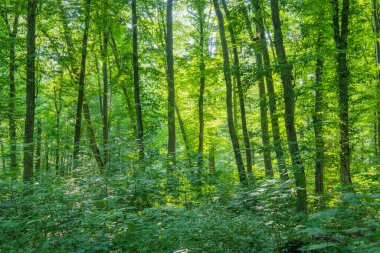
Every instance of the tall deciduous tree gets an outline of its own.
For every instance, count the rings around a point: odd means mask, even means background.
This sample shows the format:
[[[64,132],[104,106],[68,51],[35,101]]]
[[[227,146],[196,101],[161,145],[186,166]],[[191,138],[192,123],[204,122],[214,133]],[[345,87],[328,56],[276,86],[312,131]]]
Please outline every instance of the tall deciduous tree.
[[[91,4],[91,0],[86,0],[85,5],[85,24],[83,37],[82,42],[81,61],[80,72],[78,82],[79,87],[78,88],[78,94],[77,105],[75,125],[74,146],[73,157],[74,169],[77,165],[77,161],[79,153],[80,143],[81,132],[82,118],[82,114],[84,95],[85,78],[86,68],[87,47],[88,41],[88,34],[90,19]]]
[[[230,35],[231,43],[233,47],[234,70],[234,74],[236,78],[236,83],[238,96],[239,100],[242,130],[245,149],[247,168],[248,173],[252,174],[252,154],[248,132],[246,116],[246,112],[244,98],[244,94],[242,86],[240,70],[240,64],[238,52],[237,43],[235,36],[234,25],[233,21],[231,19],[229,11],[225,0],[222,0],[222,4],[228,23],[228,28]],[[271,163],[270,156],[265,156],[266,164],[266,170],[271,170]],[[270,165],[270,168],[267,168],[267,165]],[[267,136],[267,137],[269,141],[269,136]],[[264,122],[268,122],[264,120]],[[262,121],[263,123],[263,118]]]
[[[102,42],[101,54],[102,58],[102,64],[103,86],[103,94],[102,109],[101,116],[102,114],[103,134],[103,160],[105,165],[109,164],[108,163],[109,157],[109,124],[108,113],[109,109],[108,105],[109,97],[109,91],[108,68],[108,54],[109,34],[109,30],[108,18],[109,12],[107,11],[109,7],[107,0],[103,0],[102,5],[103,9],[103,13]]]
[[[140,93],[139,70],[138,46],[138,22],[137,7],[136,0],[132,0],[132,9],[133,43],[133,61],[134,83],[134,92],[135,108],[137,127],[136,139],[138,148],[139,157],[140,161],[144,159],[144,149],[143,126],[142,111],[140,99]]]
[[[271,0],[271,12],[274,34],[274,43],[277,54],[277,58],[280,69],[280,73],[283,87],[283,91],[285,106],[285,122],[289,151],[291,156],[294,175],[296,183],[297,201],[297,210],[300,212],[307,212],[306,178],[298,144],[294,113],[295,105],[295,96],[292,81],[292,65],[287,59],[283,39],[278,0]]]
[[[17,166],[17,151],[16,132],[15,109],[16,86],[15,82],[16,60],[16,40],[18,32],[19,24],[19,12],[20,6],[18,6],[19,2],[15,7],[15,15],[12,23],[10,25],[8,12],[4,16],[9,36],[9,107],[8,111],[9,115],[9,129],[10,151],[10,168],[11,172],[15,175]]]
[[[322,110],[323,106],[323,94],[322,77],[322,73],[324,62],[320,53],[320,45],[317,45],[317,54],[315,74],[315,82],[314,86],[315,94],[315,103],[313,119],[313,123],[315,138],[315,148],[316,152],[315,157],[315,194],[322,194],[324,189],[324,150],[323,127],[323,114]],[[318,38],[319,42],[322,39]]]
[[[203,166],[204,137],[204,102],[205,80],[205,68],[206,70],[205,61],[205,12],[204,14],[206,2],[204,0],[200,0],[196,2],[196,9],[198,18],[199,32],[199,66],[200,78],[199,83],[200,83],[199,87],[198,110],[199,125],[198,144],[198,156],[197,165],[199,170],[202,170]]]
[[[176,142],[175,119],[175,96],[174,73],[174,68],[173,45],[173,15],[172,11],[173,7],[173,0],[167,0],[166,11],[166,49],[167,71],[168,95],[168,166],[169,170],[174,170],[176,163]]]
[[[28,0],[27,17],[27,37],[26,41],[27,45],[26,66],[26,115],[25,119],[24,140],[24,154],[23,163],[24,167],[23,176],[24,181],[31,181],[33,176],[33,169],[34,147],[34,129],[35,109],[36,105],[35,98],[36,94],[35,93],[35,70],[36,48],[36,22],[37,4],[37,0]]]
[[[263,67],[262,69],[264,72],[267,90],[268,100],[272,130],[273,144],[276,156],[278,169],[281,179],[286,180],[288,179],[288,175],[284,157],[284,151],[282,146],[282,142],[280,133],[279,118],[277,110],[276,100],[276,96],[273,79],[271,62],[269,54],[266,33],[262,11],[262,2],[258,1],[252,1],[253,6],[254,8],[256,29],[258,33],[259,37],[257,39],[254,35],[250,19],[249,18],[248,13],[245,7],[242,8],[243,14],[250,38],[252,43],[255,43],[259,39],[258,48],[262,54],[263,60]]]
[[[247,177],[245,172],[244,165],[240,149],[238,140],[235,129],[233,116],[232,93],[232,89],[231,72],[228,51],[227,41],[225,33],[224,22],[224,18],[219,6],[218,0],[213,0],[214,7],[215,11],[218,21],[220,38],[222,47],[224,65],[223,66],[227,94],[226,95],[227,115],[229,132],[236,161],[240,183],[241,182],[243,183],[247,181]]]
[[[349,12],[350,0],[343,0],[342,2],[341,15],[340,12],[340,5],[338,0],[332,0],[333,14],[333,28],[335,45],[337,52],[337,72],[338,80],[337,78],[339,100],[340,138],[340,180],[342,184],[351,184],[350,161],[349,125],[349,108],[348,104],[349,72],[347,64],[347,47],[348,45],[347,40],[349,31],[348,27],[349,23]]]

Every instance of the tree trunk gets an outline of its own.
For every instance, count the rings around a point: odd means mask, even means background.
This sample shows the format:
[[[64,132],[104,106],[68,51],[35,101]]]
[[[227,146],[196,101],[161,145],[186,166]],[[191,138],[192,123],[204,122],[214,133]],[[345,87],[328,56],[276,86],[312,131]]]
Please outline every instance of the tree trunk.
[[[341,17],[339,17],[339,4],[338,0],[332,0],[333,10],[333,23],[334,37],[337,53],[337,64],[338,86],[339,101],[340,137],[340,180],[343,185],[347,184],[351,184],[350,163],[350,155],[349,132],[348,100],[349,72],[347,64],[347,40],[348,34],[349,12],[349,0],[343,0],[342,7]],[[339,24],[339,20],[341,20],[341,24]]]
[[[81,62],[81,66],[79,78],[78,82],[79,86],[78,92],[77,109],[76,114],[75,131],[74,142],[73,163],[75,169],[77,166],[77,161],[79,153],[80,143],[81,132],[82,116],[82,112],[84,96],[84,86],[85,80],[86,62],[87,50],[88,34],[90,18],[90,10],[91,0],[86,0],[85,13],[85,25],[83,38],[82,43]]]
[[[375,51],[376,65],[378,66],[377,71],[377,111],[376,122],[377,126],[375,132],[376,132],[375,137],[376,135],[375,142],[377,139],[377,155],[379,158],[380,154],[380,140],[379,142],[380,134],[380,82],[380,71],[379,67],[380,63],[380,45],[379,41],[380,37],[380,27],[379,10],[377,0],[372,0],[372,4],[373,24],[373,28],[375,35]]]
[[[90,114],[89,107],[86,101],[84,101],[83,105],[84,117],[86,121],[88,136],[89,136],[90,144],[91,149],[97,163],[99,169],[102,174],[104,170],[104,163],[99,149],[97,144],[94,130],[92,126],[91,118]]]
[[[2,140],[0,137],[0,148],[2,165],[3,173],[6,173],[6,165],[5,158],[4,145]]]
[[[265,88],[264,78],[261,73],[262,69],[262,55],[256,51],[255,55],[259,76],[258,84],[259,88],[260,105],[261,127],[261,133],[263,149],[264,158],[265,172],[265,176],[268,178],[273,178],[274,175],[272,165],[271,158],[270,143],[270,139],[268,127],[267,106],[267,102]]]
[[[54,102],[56,113],[56,146],[55,163],[55,167],[56,173],[59,173],[60,171],[60,144],[61,140],[60,133],[60,117],[62,109],[61,94],[61,90],[58,91],[58,95],[57,92],[54,86]],[[61,174],[63,175],[62,171]]]
[[[210,148],[209,149],[209,169],[210,173],[213,173],[214,172],[216,167],[215,158],[215,144],[211,144]]]
[[[137,23],[138,19],[136,7],[136,0],[132,0],[132,15],[133,37],[133,59],[134,81],[134,93],[135,107],[137,126],[137,131],[136,140],[138,149],[139,159],[141,162],[144,158],[143,125],[142,112],[140,98],[139,70],[138,49],[138,32],[137,28],[138,24]]]
[[[38,175],[40,171],[41,167],[41,150],[42,134],[41,121],[39,120],[37,120],[37,137],[36,142],[37,140],[36,153],[36,158],[35,169],[35,173]]]
[[[199,129],[198,142],[198,157],[197,162],[198,170],[202,171],[203,165],[203,161],[204,139],[204,107],[203,109],[204,101],[205,79],[205,70],[204,47],[204,41],[205,37],[204,30],[204,6],[198,6],[197,13],[198,11],[199,27],[199,33],[200,61],[199,67],[200,75],[200,84],[198,104]]]
[[[23,163],[24,167],[23,176],[24,181],[31,181],[33,176],[34,138],[34,129],[35,107],[35,69],[36,47],[35,43],[36,41],[36,22],[37,0],[28,0],[27,23],[27,44],[26,67],[26,112],[24,138],[24,154]]]
[[[272,128],[272,132],[274,149],[276,156],[278,169],[281,179],[288,180],[288,175],[287,170],[284,159],[284,153],[281,139],[280,134],[280,130],[278,120],[278,116],[276,102],[276,96],[274,88],[270,58],[266,38],[266,33],[260,4],[257,0],[252,2],[256,16],[255,20],[256,24],[256,30],[259,36],[258,38],[255,38],[249,17],[246,8],[243,7],[243,14],[250,38],[252,43],[255,43],[258,39],[259,41],[257,50],[262,54],[263,62],[261,71],[263,72],[265,76],[267,92],[269,109]]]
[[[9,96],[9,129],[10,151],[10,170],[14,177],[16,176],[17,170],[17,152],[16,129],[16,124],[14,116],[15,112],[15,98],[16,94],[15,75],[16,66],[15,47],[16,40],[18,31],[19,21],[19,14],[17,13],[14,19],[13,25],[9,33],[10,42],[9,55],[9,87],[10,91]]]
[[[237,46],[233,24],[225,0],[222,0],[222,4],[225,12],[228,23],[228,27],[230,35],[232,46],[233,44],[234,67],[234,71],[236,79],[237,89],[240,107],[242,130],[243,137],[245,149],[247,168],[247,172],[251,174],[252,172],[252,162],[250,142],[248,132],[246,118],[246,112],[245,108],[244,95],[241,80],[240,69],[240,65]],[[271,171],[271,162],[269,158],[270,169]],[[269,140],[269,134],[268,137],[268,142]],[[267,120],[266,123],[267,126]],[[267,171],[267,166],[266,169]]]
[[[304,168],[302,161],[298,144],[296,128],[295,129],[294,108],[295,104],[294,99],[294,92],[292,82],[292,64],[287,61],[283,39],[279,11],[278,0],[270,0],[272,13],[271,13],[273,25],[276,52],[282,81],[285,106],[285,122],[289,151],[291,156],[294,174],[297,190],[297,211],[302,212],[307,212],[307,203],[306,180]]]
[[[45,146],[44,144],[45,148],[45,170],[47,173],[50,169],[49,158],[49,147],[48,143],[47,136],[45,136]]]
[[[315,109],[313,117],[313,122],[315,138],[315,148],[316,152],[315,161],[315,194],[323,194],[324,186],[324,175],[323,177],[324,169],[324,151],[323,128],[323,119],[322,115],[323,115],[322,111],[323,101],[323,89],[321,80],[323,64],[324,64],[323,60],[318,56],[316,63],[316,78],[314,87],[315,93]]]
[[[109,159],[109,133],[108,110],[108,39],[107,22],[105,17],[104,16],[103,38],[102,51],[101,49],[102,57],[102,63],[103,85],[103,101],[102,105],[103,105],[102,117],[103,131],[103,158],[104,164],[106,167]],[[105,5],[104,8],[108,8]]]
[[[173,0],[167,0],[167,7],[166,22],[167,26],[166,33],[166,47],[167,69],[168,96],[168,168],[170,171],[174,170],[176,163],[176,154],[175,156],[176,148],[176,142],[175,119],[175,96],[174,73],[174,68],[173,45],[173,32],[172,28],[173,24],[172,10],[173,4]]]
[[[230,72],[230,66],[228,53],[228,49],[224,26],[224,19],[221,11],[219,5],[218,0],[213,0],[214,7],[216,15],[218,20],[219,30],[222,48],[223,53],[224,67],[224,74],[226,86],[226,97],[227,113],[229,132],[232,144],[236,162],[238,171],[239,179],[241,183],[245,183],[247,181],[247,177],[245,172],[244,165],[242,157],[240,150],[238,139],[237,137],[233,120],[232,95],[232,84]]]
[[[175,105],[175,108],[178,119],[178,121],[180,128],[183,139],[185,146],[186,154],[188,161],[188,165],[190,169],[192,167],[192,163],[191,154],[190,145],[187,137],[184,123],[180,115],[180,113],[179,109],[177,105]]]

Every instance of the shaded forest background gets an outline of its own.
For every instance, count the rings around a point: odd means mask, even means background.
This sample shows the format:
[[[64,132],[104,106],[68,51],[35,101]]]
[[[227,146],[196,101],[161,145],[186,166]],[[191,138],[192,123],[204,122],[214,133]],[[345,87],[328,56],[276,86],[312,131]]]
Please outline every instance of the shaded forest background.
[[[380,43],[379,7],[377,0],[267,0],[166,0],[122,0],[0,0],[0,9],[0,246],[0,252],[378,252],[380,248],[379,200],[380,196]]]

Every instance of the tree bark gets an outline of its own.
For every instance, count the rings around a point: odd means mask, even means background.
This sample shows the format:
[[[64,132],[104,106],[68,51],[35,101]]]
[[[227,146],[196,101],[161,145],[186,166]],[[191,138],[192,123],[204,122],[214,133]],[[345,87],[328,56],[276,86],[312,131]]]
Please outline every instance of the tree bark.
[[[248,173],[252,174],[252,162],[250,142],[248,132],[246,118],[246,112],[245,107],[244,96],[241,79],[240,69],[240,65],[238,53],[237,44],[235,37],[235,33],[232,22],[227,5],[225,0],[222,0],[222,4],[228,23],[228,29],[230,34],[231,42],[233,46],[234,69],[234,73],[236,78],[237,90],[239,101],[241,118],[242,130],[243,137],[245,149],[247,168]],[[270,171],[271,169],[271,161],[269,157]],[[268,142],[269,140],[269,134],[268,137]],[[266,125],[267,127],[267,120]],[[266,167],[267,163],[266,161]],[[266,170],[267,171],[267,166]]]
[[[74,142],[73,163],[73,167],[76,168],[77,166],[77,162],[79,153],[80,143],[81,132],[82,118],[82,112],[84,96],[84,85],[85,81],[86,61],[87,53],[88,31],[89,29],[91,0],[86,0],[85,13],[85,25],[83,38],[82,43],[81,62],[81,66],[79,78],[78,82],[79,86],[78,92],[77,109],[76,114],[75,131]]]
[[[348,99],[349,73],[347,63],[347,44],[349,16],[349,0],[343,0],[342,4],[341,17],[339,17],[339,4],[338,0],[332,0],[333,10],[333,23],[334,39],[337,52],[337,60],[338,90],[339,97],[340,141],[340,180],[343,185],[351,184],[350,161],[349,127],[349,117],[348,110],[349,112]],[[341,20],[341,24],[339,24],[339,20]]]
[[[25,182],[31,181],[33,176],[34,138],[34,129],[35,107],[36,104],[35,99],[35,70],[36,48],[36,22],[37,0],[28,0],[27,21],[27,38],[26,73],[26,113],[24,135],[24,151],[23,166],[24,164],[23,178]]]
[[[6,163],[5,158],[4,145],[2,140],[0,137],[0,148],[2,165],[3,173],[6,173]]]
[[[41,121],[39,120],[37,120],[37,135],[36,142],[37,140],[36,150],[36,159],[35,168],[35,172],[38,176],[39,171],[40,173],[41,165],[41,150],[42,138],[42,134]]]
[[[141,162],[144,158],[144,148],[143,127],[142,110],[141,106],[140,97],[139,69],[138,46],[138,19],[136,7],[136,0],[132,0],[132,15],[133,37],[133,61],[134,83],[134,92],[135,108],[137,127],[137,131],[136,140],[138,149],[139,159]]]
[[[198,153],[197,162],[198,170],[202,170],[203,166],[203,162],[204,140],[204,101],[205,79],[205,68],[204,49],[205,45],[204,38],[205,40],[204,27],[204,6],[198,6],[197,8],[199,24],[199,34],[200,62],[199,66],[200,76],[200,86],[199,90],[198,109],[199,126],[198,145]]]
[[[315,93],[315,109],[313,117],[313,123],[315,138],[315,148],[316,152],[315,157],[315,194],[323,194],[324,186],[324,151],[323,128],[323,115],[322,111],[323,101],[323,89],[321,80],[324,61],[319,55],[316,61],[316,78],[314,87]]]
[[[224,19],[221,11],[219,5],[218,0],[213,0],[214,7],[216,16],[218,20],[219,30],[221,42],[223,54],[224,66],[224,74],[226,86],[226,90],[227,94],[226,95],[227,115],[229,132],[231,140],[236,162],[238,171],[239,179],[241,183],[247,183],[247,177],[245,172],[244,165],[236,133],[233,119],[232,96],[232,86],[230,65],[228,53],[228,48],[227,43],[224,26]]]
[[[56,173],[61,173],[61,175],[63,175],[63,171],[60,171],[60,144],[61,140],[60,131],[60,117],[62,109],[61,95],[61,91],[59,88],[58,95],[55,86],[54,88],[54,102],[56,113],[56,146],[55,163],[55,167]]]
[[[166,33],[166,47],[167,69],[168,96],[168,169],[171,171],[175,169],[176,163],[176,142],[175,119],[175,96],[174,73],[174,68],[173,45],[173,18],[172,16],[173,0],[167,0],[166,12],[166,26],[167,24]]]
[[[248,30],[249,35],[252,43],[254,43],[259,40],[258,48],[262,55],[263,59],[263,66],[262,70],[265,76],[267,92],[269,109],[272,128],[272,132],[274,149],[276,156],[278,169],[281,179],[285,180],[289,179],[285,162],[284,155],[284,151],[282,146],[282,142],[280,133],[280,129],[278,121],[279,117],[277,112],[276,97],[273,80],[271,63],[268,48],[266,37],[266,33],[262,13],[262,9],[261,5],[259,1],[253,1],[253,5],[256,16],[255,20],[256,22],[256,30],[259,35],[259,38],[255,38],[249,17],[247,11],[244,7],[243,9],[243,13]]]
[[[278,0],[270,0],[272,14],[271,12],[274,34],[274,43],[277,54],[277,58],[280,69],[281,78],[283,87],[283,91],[285,106],[285,122],[289,151],[291,156],[294,175],[296,183],[297,203],[297,211],[302,212],[307,212],[307,206],[306,178],[298,144],[297,135],[295,124],[294,112],[295,106],[294,98],[295,96],[292,83],[292,64],[287,61],[283,39],[279,10]]]
[[[185,146],[186,154],[188,162],[189,169],[190,168],[192,167],[192,162],[190,146],[186,133],[185,126],[183,121],[181,117],[179,109],[177,105],[175,105],[176,114],[177,114],[178,121]]]
[[[102,119],[103,145],[103,158],[104,164],[106,167],[109,159],[109,136],[108,107],[108,95],[109,91],[108,68],[108,40],[109,36],[108,27],[108,23],[107,18],[108,12],[106,11],[108,7],[107,4],[107,0],[103,0],[103,6],[104,10],[103,17],[103,30],[102,37],[103,39],[101,51],[102,61],[103,86],[103,100],[102,104],[103,110],[101,113]]]
[[[209,149],[209,169],[210,173],[213,173],[214,172],[216,167],[215,156],[215,144],[211,144],[210,148]]]
[[[98,147],[96,140],[94,129],[93,130],[91,119],[89,107],[86,101],[84,101],[83,105],[84,117],[86,121],[87,129],[88,134],[90,142],[90,146],[93,154],[98,166],[100,172],[103,173],[104,169],[104,163],[102,157],[102,156]]]
[[[16,66],[15,45],[18,32],[19,22],[19,15],[17,12],[12,27],[13,28],[9,27],[9,37],[10,41],[9,54],[9,87],[10,91],[9,96],[9,129],[10,151],[10,169],[11,173],[15,175],[17,172],[17,151],[16,128],[16,124],[14,115],[15,113],[15,101],[16,93],[15,76]]]

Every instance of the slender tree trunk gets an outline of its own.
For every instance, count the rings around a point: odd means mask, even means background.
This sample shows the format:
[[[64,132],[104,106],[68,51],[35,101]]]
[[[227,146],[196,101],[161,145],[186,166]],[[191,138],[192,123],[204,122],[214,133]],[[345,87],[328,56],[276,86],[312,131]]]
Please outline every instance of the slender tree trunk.
[[[209,169],[210,173],[213,173],[214,172],[216,167],[215,158],[215,144],[211,144],[210,148],[209,149]]]
[[[102,22],[103,22],[102,40],[103,38],[101,51],[102,63],[103,85],[103,100],[102,105],[103,109],[101,113],[102,119],[103,129],[102,127],[103,133],[103,157],[104,165],[107,166],[109,158],[109,123],[108,116],[109,110],[108,106],[109,98],[109,91],[108,68],[108,45],[109,41],[108,20],[108,0],[102,0],[103,12],[103,18]]]
[[[233,123],[235,127],[235,129],[237,129],[239,128],[238,121],[238,101],[237,103],[238,98],[237,93],[237,89],[236,78],[234,78],[234,76],[231,77],[232,81],[232,94],[233,112]],[[238,137],[238,132],[237,135]],[[238,140],[239,142],[239,137]]]
[[[40,171],[41,167],[41,150],[42,138],[42,134],[41,121],[39,120],[37,120],[37,136],[36,155],[35,172],[38,175]]]
[[[93,130],[91,119],[89,107],[86,101],[84,101],[83,105],[84,117],[86,121],[87,129],[88,134],[90,142],[90,146],[95,159],[97,163],[99,169],[102,174],[104,170],[104,163],[102,157],[102,156],[98,147],[96,140],[94,129]]]
[[[45,151],[45,170],[47,173],[50,169],[49,158],[49,147],[48,143],[47,136],[45,136],[45,146],[44,144],[45,148],[44,147]]]
[[[227,6],[225,0],[222,0],[222,4],[225,12],[228,23],[228,27],[230,35],[232,46],[233,44],[234,67],[234,71],[236,79],[237,89],[240,107],[242,130],[243,137],[245,149],[247,168],[247,172],[251,174],[252,172],[252,162],[250,142],[248,132],[246,118],[246,112],[245,107],[244,96],[241,79],[240,70],[240,65],[238,53],[237,44],[235,37],[235,33],[229,11]],[[271,171],[271,161],[269,156],[269,161],[270,169]],[[268,137],[268,142],[269,140],[269,134]],[[267,119],[266,124],[267,126]],[[269,149],[268,150],[270,153]],[[267,171],[267,166],[266,168]],[[267,165],[267,161],[266,164]]]
[[[200,75],[200,84],[198,104],[199,131],[198,140],[198,157],[197,162],[198,170],[202,170],[203,166],[203,162],[204,140],[204,101],[205,79],[205,68],[204,49],[205,45],[204,41],[205,37],[204,30],[204,6],[197,8],[198,13],[199,25],[199,33],[200,61],[199,67]]]
[[[35,107],[35,75],[36,41],[36,22],[37,0],[28,0],[27,23],[27,44],[26,67],[26,116],[25,120],[24,143],[24,154],[23,163],[24,167],[23,176],[24,181],[31,181],[33,176],[34,138],[34,129]]]
[[[379,9],[377,1],[378,0],[372,0],[372,7],[374,34],[375,32],[375,51],[376,65],[378,66],[377,71],[377,109],[376,124],[377,124],[375,137],[376,136],[378,136],[374,139],[377,139],[377,156],[380,156],[380,140],[379,142],[380,134],[380,82],[380,71],[379,67],[380,63],[380,42],[379,44],[380,36],[380,28]]]
[[[175,108],[181,132],[185,146],[186,154],[188,161],[188,165],[190,169],[192,167],[192,163],[191,154],[190,145],[187,137],[184,123],[181,117],[179,109],[177,105],[175,105]]]
[[[268,178],[273,178],[274,175],[272,165],[271,158],[270,143],[270,139],[268,127],[267,106],[267,102],[265,88],[264,78],[261,73],[258,81],[259,91],[260,103],[261,133],[262,141],[264,158],[265,172],[265,176]],[[260,53],[256,53],[255,56],[256,61],[259,74],[262,70],[262,57]]]
[[[245,172],[244,165],[242,157],[240,150],[238,139],[237,137],[233,120],[232,101],[232,84],[230,72],[230,65],[228,53],[228,48],[227,43],[224,26],[224,19],[221,11],[219,5],[218,0],[213,0],[214,7],[216,15],[218,20],[219,30],[222,48],[223,53],[224,67],[224,74],[226,85],[226,90],[227,94],[226,97],[227,113],[229,132],[236,161],[239,177],[240,182],[244,183],[248,180]]]
[[[339,17],[339,4],[338,0],[332,0],[333,10],[333,21],[334,39],[337,51],[337,63],[338,86],[339,102],[340,136],[340,180],[342,184],[351,184],[350,163],[350,155],[349,132],[349,121],[348,110],[349,112],[348,99],[349,73],[347,62],[347,44],[349,16],[349,0],[343,0],[342,4],[341,17]],[[338,23],[340,19],[341,24]]]
[[[10,41],[9,58],[9,87],[10,91],[9,96],[9,129],[10,151],[10,170],[15,176],[17,169],[17,151],[16,130],[16,124],[14,116],[15,112],[15,98],[16,94],[15,75],[16,66],[15,47],[16,40],[18,32],[19,20],[19,14],[17,13],[13,23],[13,27],[9,34]]]
[[[266,38],[266,33],[263,20],[261,6],[259,1],[253,1],[254,10],[256,15],[255,22],[256,20],[256,28],[259,38],[255,38],[251,24],[251,22],[248,16],[247,10],[243,7],[243,13],[248,30],[249,35],[252,42],[259,40],[259,48],[258,48],[262,55],[264,63],[262,69],[264,73],[266,82],[269,109],[272,128],[273,143],[276,156],[278,169],[281,179],[285,180],[289,179],[285,162],[284,155],[280,133],[280,129],[278,121],[279,117],[277,111],[276,101],[276,97],[273,80],[271,63]]]
[[[86,0],[85,13],[85,25],[83,38],[82,43],[81,62],[81,66],[79,78],[78,82],[79,86],[78,92],[77,109],[76,114],[75,131],[74,142],[73,163],[75,169],[77,166],[77,162],[79,153],[80,143],[81,132],[82,118],[82,112],[84,96],[85,73],[86,69],[87,44],[88,40],[88,34],[90,18],[90,10],[91,0]]]
[[[170,171],[174,170],[176,163],[176,154],[175,156],[176,148],[176,142],[175,119],[175,96],[174,73],[174,68],[173,45],[173,28],[172,30],[173,22],[172,12],[173,4],[173,0],[167,0],[167,4],[166,25],[167,25],[166,32],[166,47],[167,69],[168,95],[168,167]]]
[[[60,171],[60,144],[61,140],[60,131],[60,117],[62,109],[61,96],[61,90],[58,91],[58,95],[56,90],[54,87],[54,102],[56,113],[56,146],[55,163],[55,167],[56,173],[59,173]]]
[[[6,163],[5,158],[4,145],[2,140],[0,137],[0,141],[1,157],[2,165],[3,173],[7,172],[6,171]]]
[[[139,159],[141,162],[144,158],[143,126],[142,113],[140,98],[140,92],[139,73],[139,69],[138,46],[138,25],[137,23],[138,19],[136,7],[136,0],[132,0],[132,15],[133,37],[133,59],[134,81],[134,93],[135,107],[137,126],[137,133],[136,138],[138,149]]]
[[[316,78],[314,87],[315,93],[315,109],[313,117],[313,122],[315,138],[315,148],[316,152],[315,161],[315,194],[322,194],[324,189],[324,151],[323,128],[323,119],[322,115],[323,115],[322,111],[323,101],[323,89],[321,80],[323,64],[325,64],[319,55],[316,61]]]
[[[99,64],[99,62],[96,53],[94,53],[95,63],[96,70],[97,76],[98,93],[99,107],[101,114],[103,111],[103,107],[102,92],[101,78],[99,74],[100,73]]]
[[[306,178],[298,144],[297,135],[295,125],[294,110],[295,105],[294,98],[295,96],[292,83],[292,64],[287,61],[283,39],[279,10],[278,0],[271,0],[271,12],[273,25],[275,44],[280,71],[283,88],[283,92],[285,105],[285,122],[289,151],[291,156],[295,180],[296,181],[297,203],[297,211],[302,212],[307,212],[307,207]]]

